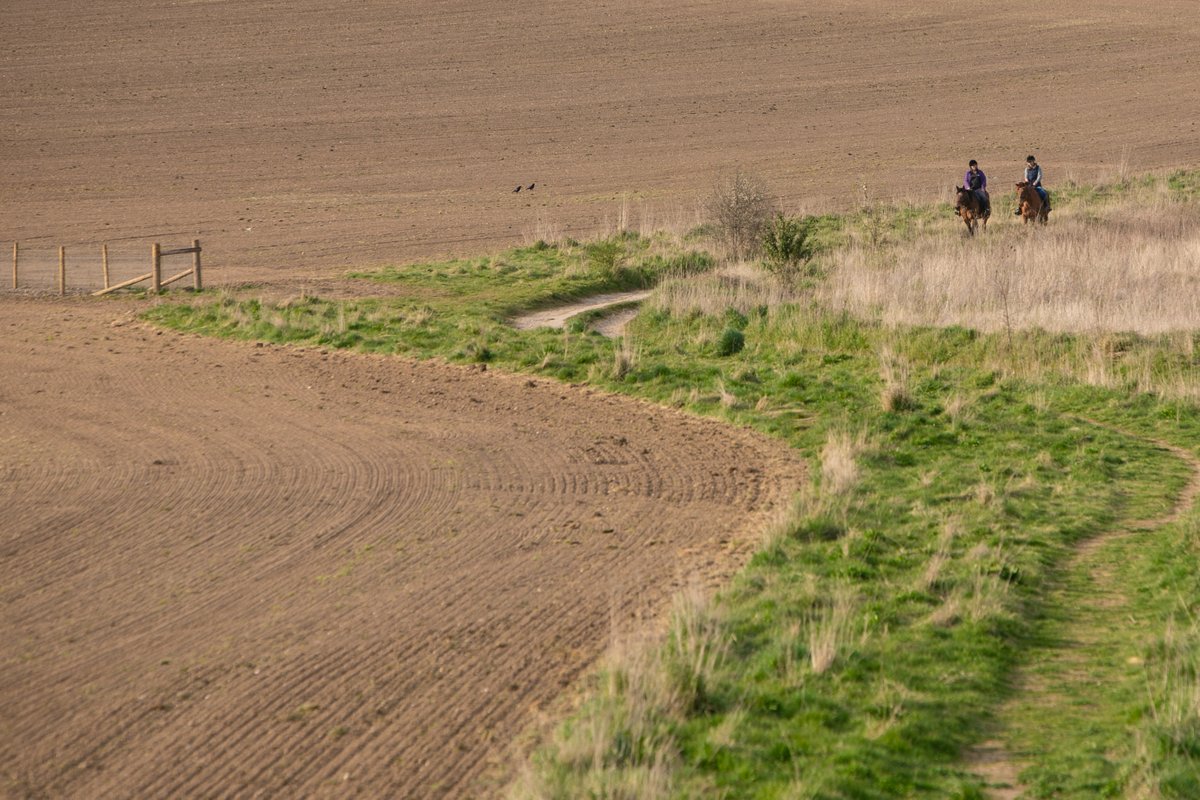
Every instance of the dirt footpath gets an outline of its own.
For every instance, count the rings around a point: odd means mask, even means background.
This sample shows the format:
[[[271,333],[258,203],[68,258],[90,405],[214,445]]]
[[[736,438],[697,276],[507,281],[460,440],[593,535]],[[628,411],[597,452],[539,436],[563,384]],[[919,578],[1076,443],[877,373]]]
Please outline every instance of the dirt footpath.
[[[681,576],[695,570],[714,578],[736,564],[764,509],[797,482],[802,470],[781,446],[746,432],[639,403],[557,384],[431,363],[208,340],[144,328],[131,320],[132,301],[53,301],[0,298],[0,689],[0,794],[11,797],[173,798],[211,796],[464,797],[520,730],[587,667],[606,641],[610,624],[645,603],[661,605]]]
[[[1037,153],[1052,187],[1069,177],[1112,176],[1124,160],[1131,170],[1193,164],[1200,149],[1200,20],[1195,0],[1022,0],[993,4],[930,3],[925,0],[828,0],[817,2],[698,0],[612,0],[596,3],[478,0],[367,0],[350,4],[313,0],[189,0],[5,0],[5,53],[0,65],[0,240],[21,239],[52,276],[56,244],[99,265],[98,253],[81,245],[109,241],[126,277],[143,273],[149,240],[180,244],[199,236],[206,248],[210,283],[371,265],[451,252],[471,254],[522,240],[591,233],[624,220],[636,228],[696,224],[697,199],[709,191],[718,170],[740,165],[761,173],[789,207],[816,200],[847,208],[860,201],[864,183],[872,197],[943,197],[977,157],[1001,195],[1010,194],[1028,152]]]

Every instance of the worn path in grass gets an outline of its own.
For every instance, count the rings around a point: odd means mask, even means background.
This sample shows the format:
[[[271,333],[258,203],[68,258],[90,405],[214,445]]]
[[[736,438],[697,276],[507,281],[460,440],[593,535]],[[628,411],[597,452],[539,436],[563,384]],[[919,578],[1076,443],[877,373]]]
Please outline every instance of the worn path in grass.
[[[1138,623],[1129,613],[1129,587],[1122,584],[1118,565],[1135,558],[1139,541],[1180,518],[1194,505],[1200,492],[1200,461],[1194,453],[1159,439],[1145,439],[1188,463],[1193,475],[1167,514],[1151,519],[1137,520],[1082,542],[1062,568],[1063,578],[1047,598],[1047,625],[1055,631],[1050,640],[1027,655],[1026,666],[1014,681],[1017,690],[998,715],[1006,729],[1039,720],[1056,725],[1091,726],[1113,711],[1101,699],[1113,676],[1140,669],[1140,642],[1128,635],[1129,627]],[[968,768],[988,781],[988,796],[994,800],[1043,795],[1022,783],[1020,773],[1041,755],[1037,750],[1022,750],[1005,729],[969,753]],[[1094,780],[1097,793],[1114,776],[1107,771],[1107,754],[1100,751],[1074,754],[1085,763],[1080,771]],[[1082,419],[1085,423],[1107,428],[1134,438],[1146,438],[1094,420]]]
[[[143,798],[215,796],[463,797],[520,730],[590,664],[606,641],[614,616],[663,602],[681,577],[697,572],[718,581],[738,564],[760,516],[802,478],[802,468],[782,445],[746,431],[631,400],[558,384],[428,362],[205,339],[142,327],[132,317],[140,302],[9,298],[0,303],[0,658],[0,796]]]
[[[612,293],[592,296],[573,303],[542,309],[524,314],[513,320],[513,326],[520,330],[526,330],[542,327],[562,328],[572,317],[592,311],[598,311],[615,306],[639,302],[651,295],[649,290]],[[608,336],[619,334],[623,326],[610,323],[601,331]],[[618,313],[613,315],[628,322],[636,312],[632,314]]]

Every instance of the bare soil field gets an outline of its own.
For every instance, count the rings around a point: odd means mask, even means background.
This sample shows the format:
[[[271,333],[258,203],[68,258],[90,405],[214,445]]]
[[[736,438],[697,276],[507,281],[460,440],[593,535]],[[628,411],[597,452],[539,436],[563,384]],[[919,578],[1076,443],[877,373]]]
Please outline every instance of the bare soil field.
[[[0,237],[37,245],[115,244],[202,239],[208,251],[210,282],[257,279],[464,252],[559,233],[587,233],[618,222],[624,203],[632,224],[688,224],[718,170],[740,164],[763,175],[787,204],[856,203],[864,183],[874,197],[944,194],[974,156],[1003,188],[1029,151],[1038,153],[1050,182],[1111,174],[1123,164],[1139,170],[1193,163],[1200,148],[1200,20],[1194,0],[1060,0],[957,5],[900,0],[630,2],[568,3],[479,0],[341,3],[261,0],[8,1],[4,10],[5,52],[0,61]]]
[[[432,363],[210,340],[151,330],[133,321],[134,301],[44,300],[0,297],[0,675],[0,795],[12,797],[474,797],[483,773],[600,652],[614,623],[656,610],[689,573],[717,581],[739,564],[768,507],[796,486],[803,469],[781,446],[747,432],[633,401],[548,382]]]

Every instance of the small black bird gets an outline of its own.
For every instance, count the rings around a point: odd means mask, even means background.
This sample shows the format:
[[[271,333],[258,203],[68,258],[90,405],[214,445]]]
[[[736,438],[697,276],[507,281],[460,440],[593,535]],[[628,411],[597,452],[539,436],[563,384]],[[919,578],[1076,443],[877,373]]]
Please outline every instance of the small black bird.
[[[521,191],[522,187],[523,186],[519,185],[513,190],[513,193],[518,193]]]
[[[535,183],[531,183],[527,188],[527,190],[532,190],[534,189],[536,184]]]

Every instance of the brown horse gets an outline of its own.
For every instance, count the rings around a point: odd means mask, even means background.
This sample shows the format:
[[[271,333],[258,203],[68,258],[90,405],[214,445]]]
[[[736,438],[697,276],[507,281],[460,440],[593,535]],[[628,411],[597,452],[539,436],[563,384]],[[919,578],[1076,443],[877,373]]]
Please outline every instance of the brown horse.
[[[1048,203],[1044,203],[1035,188],[1026,181],[1016,183],[1020,213],[1025,224],[1034,221],[1046,224],[1050,210]]]
[[[975,191],[956,186],[957,197],[955,211],[963,219],[970,235],[974,236],[978,225],[982,223],[982,228],[985,232],[989,214],[984,204]]]

